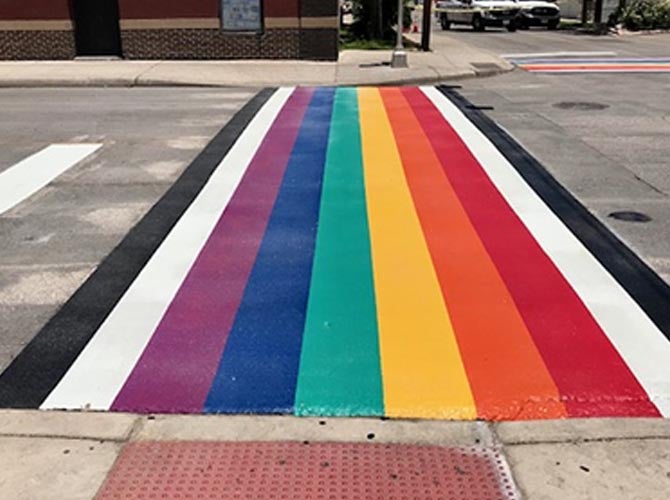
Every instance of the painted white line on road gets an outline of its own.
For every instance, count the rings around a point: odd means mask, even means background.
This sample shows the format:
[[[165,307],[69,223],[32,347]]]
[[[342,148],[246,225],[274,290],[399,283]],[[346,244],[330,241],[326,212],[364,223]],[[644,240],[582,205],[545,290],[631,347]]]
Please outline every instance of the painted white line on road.
[[[52,144],[0,173],[0,214],[9,210],[41,189],[67,170],[100,148],[103,144]]]
[[[256,115],[212,175],[210,179],[143,269],[60,382],[43,403],[41,409],[67,409],[86,408],[100,410],[108,409],[138,360],[192,265],[228,204],[255,154],[275,119],[293,91],[293,88],[282,88],[276,92]]]
[[[501,57],[508,59],[539,58],[551,58],[574,57],[611,57],[616,56],[617,52],[605,51],[589,51],[579,52],[562,51],[558,52],[548,52],[528,53],[524,53],[502,54]]]
[[[571,68],[561,69],[529,69],[522,66],[520,67],[528,72],[535,73],[561,73],[565,74],[602,73],[628,73],[633,74],[638,73],[670,73],[670,67],[666,68],[643,69],[639,68],[631,69],[609,69],[605,68],[601,69],[590,68],[580,69]]]
[[[584,303],[663,416],[670,417],[670,343],[634,300],[551,210],[498,150],[470,120],[438,90],[432,87],[421,88],[455,130],[478,161],[496,187]]]
[[[548,64],[558,65],[575,64],[607,64],[611,65],[616,64],[651,64],[662,63],[660,64],[670,63],[670,58],[666,57],[648,58],[643,57],[635,58],[611,58],[600,58],[591,57],[587,58],[562,58],[558,59],[554,58],[530,58],[517,61],[521,65]]]

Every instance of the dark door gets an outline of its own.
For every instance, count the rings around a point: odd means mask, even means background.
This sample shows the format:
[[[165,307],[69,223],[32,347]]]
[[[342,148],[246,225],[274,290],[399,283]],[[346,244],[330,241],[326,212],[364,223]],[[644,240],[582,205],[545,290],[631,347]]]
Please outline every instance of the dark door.
[[[121,56],[121,43],[120,34],[118,0],[73,0],[73,10],[75,26],[75,35],[77,52],[77,56]]]

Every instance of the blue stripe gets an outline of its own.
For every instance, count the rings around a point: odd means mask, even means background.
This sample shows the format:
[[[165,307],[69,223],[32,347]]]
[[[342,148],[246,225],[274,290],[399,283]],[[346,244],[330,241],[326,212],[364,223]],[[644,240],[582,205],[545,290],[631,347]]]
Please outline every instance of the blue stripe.
[[[334,96],[334,89],[316,89],[308,108],[292,153],[255,263],[205,406],[205,413],[288,413],[293,411],[300,356],[312,267],[323,177]]]

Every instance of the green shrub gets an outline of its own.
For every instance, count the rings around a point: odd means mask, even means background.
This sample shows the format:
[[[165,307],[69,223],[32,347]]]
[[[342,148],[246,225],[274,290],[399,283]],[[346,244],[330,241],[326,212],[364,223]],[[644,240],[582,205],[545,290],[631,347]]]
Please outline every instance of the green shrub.
[[[610,17],[610,24],[621,24],[627,29],[634,31],[638,30],[659,29],[670,29],[670,0],[635,0],[627,4],[620,5],[616,12]]]

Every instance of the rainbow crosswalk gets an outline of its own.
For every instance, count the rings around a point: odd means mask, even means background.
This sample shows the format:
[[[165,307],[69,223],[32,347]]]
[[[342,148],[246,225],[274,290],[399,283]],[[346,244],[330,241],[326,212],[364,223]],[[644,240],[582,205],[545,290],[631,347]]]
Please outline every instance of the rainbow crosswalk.
[[[509,58],[511,62],[520,68],[532,73],[670,73],[670,58],[620,57],[605,57],[549,58],[539,58],[528,57],[524,58]]]
[[[591,232],[596,224],[586,211],[573,210],[572,199],[553,184],[546,197],[528,180],[523,153],[504,154],[498,145],[509,139],[484,133],[454,98],[433,87],[371,88],[283,88],[270,92],[203,186],[111,310],[93,324],[90,336],[61,374],[41,372],[43,396],[36,397],[42,409],[84,409],[160,413],[286,413],[318,415],[507,420],[599,416],[670,416],[670,346],[666,314],[646,286],[663,299],[670,294],[651,278],[633,273],[636,265],[615,243],[604,252],[593,248],[613,237],[605,232],[591,245],[572,231],[577,222]],[[602,256],[627,266],[620,277]],[[626,273],[643,288],[629,291]]]

